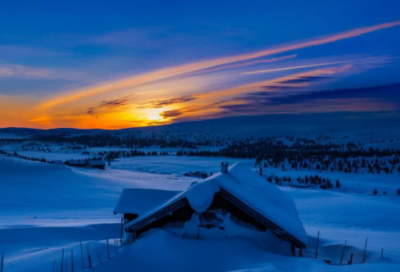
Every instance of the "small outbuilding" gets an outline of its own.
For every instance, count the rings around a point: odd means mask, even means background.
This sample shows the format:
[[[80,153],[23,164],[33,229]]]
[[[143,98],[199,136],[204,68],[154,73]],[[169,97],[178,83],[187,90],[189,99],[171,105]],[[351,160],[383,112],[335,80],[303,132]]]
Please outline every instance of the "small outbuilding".
[[[185,173],[184,176],[190,177],[203,178],[207,178],[208,176],[207,172],[203,171],[197,171],[193,172]]]
[[[70,159],[72,160],[67,160],[64,164],[69,166],[76,167],[83,167],[96,168],[104,170],[106,165],[104,161],[100,159],[94,159],[84,160],[86,159],[78,160],[74,160]]]
[[[306,247],[307,236],[297,213],[296,207],[292,198],[275,186],[245,167],[239,164],[235,164],[228,168],[228,163],[222,163],[220,172],[194,185],[151,210],[145,214],[139,214],[137,218],[125,224],[125,244],[129,244],[140,238],[142,234],[154,228],[167,227],[180,227],[184,237],[195,237],[200,238],[200,229],[215,229],[221,232],[225,232],[225,226],[234,224],[236,229],[243,226],[259,233],[266,232],[265,236],[271,235],[291,248],[293,255],[296,248],[302,249]],[[227,237],[227,232],[221,237]]]
[[[91,159],[87,161],[86,165],[87,167],[96,168],[100,169],[105,170],[105,166],[106,164],[103,160],[99,159]]]
[[[86,162],[87,164],[86,160],[76,160],[70,159],[72,160],[67,160],[64,164],[69,166],[76,167],[86,167]]]

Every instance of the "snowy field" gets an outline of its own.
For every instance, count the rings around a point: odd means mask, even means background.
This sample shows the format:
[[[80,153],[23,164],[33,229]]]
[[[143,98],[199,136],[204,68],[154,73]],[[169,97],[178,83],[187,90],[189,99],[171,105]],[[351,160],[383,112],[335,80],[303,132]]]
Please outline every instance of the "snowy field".
[[[121,249],[116,255],[113,239],[119,237],[120,216],[112,213],[123,188],[147,188],[167,190],[185,190],[196,179],[183,176],[186,172],[194,171],[219,172],[221,158],[162,156],[152,156],[117,159],[105,171],[90,169],[74,169],[62,166],[32,162],[0,155],[0,251],[5,253],[4,272],[35,271],[52,271],[54,259],[59,270],[63,247],[68,255],[68,266],[64,271],[71,271],[69,253],[74,250],[75,271],[81,271],[80,239],[89,246],[93,249],[93,264],[95,271],[126,271],[127,266],[136,271],[400,271],[400,196],[395,195],[395,190],[400,187],[400,178],[397,174],[389,175],[322,173],[333,180],[339,178],[343,188],[328,190],[278,187],[294,198],[301,219],[309,237],[308,245],[303,258],[277,255],[271,253],[243,237],[234,237],[212,240],[198,240],[184,239],[167,230],[151,231],[132,245]],[[297,176],[305,174],[316,174],[311,171],[286,171],[269,167],[264,174]],[[352,252],[354,256],[354,265],[330,265],[321,260],[326,259],[339,264],[345,240],[348,244],[344,251],[343,263],[347,263]],[[239,160],[227,159],[230,164],[238,161],[253,170],[254,160]],[[107,259],[105,239],[109,236],[111,242],[111,258]],[[317,235],[320,231],[319,259],[314,258]],[[387,195],[371,195],[372,188],[387,191]],[[366,261],[361,265],[366,237],[368,240]],[[94,254],[97,246],[101,256]],[[85,256],[85,266],[89,265]],[[383,248],[383,257],[379,257]]]

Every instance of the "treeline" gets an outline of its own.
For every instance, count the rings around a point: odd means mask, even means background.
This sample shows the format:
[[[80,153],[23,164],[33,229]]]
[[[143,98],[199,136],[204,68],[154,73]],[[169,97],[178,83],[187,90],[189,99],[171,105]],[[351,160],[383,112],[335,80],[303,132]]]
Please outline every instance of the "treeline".
[[[271,175],[266,177],[266,180],[271,183],[274,183],[280,186],[298,187],[303,188],[313,187],[312,188],[318,187],[324,189],[341,188],[341,184],[339,180],[333,182],[328,178],[324,178],[318,175],[308,175],[302,176],[304,177],[299,176],[295,179],[293,179],[289,176],[281,176]],[[389,192],[391,195],[395,194],[400,196],[400,188],[393,192]],[[376,189],[375,188],[372,192],[371,191],[372,195],[377,195],[381,193]],[[381,194],[383,195],[388,195],[387,191],[382,191]],[[262,175],[262,171],[260,171],[260,175]]]
[[[124,157],[126,158],[140,156],[155,156],[160,155],[167,156],[170,154],[167,152],[150,151],[146,152],[138,150],[128,150],[130,151],[123,150],[119,150],[117,151],[105,151],[94,153],[97,155],[101,157],[110,162],[110,161],[114,161],[116,159]],[[82,154],[89,154],[89,152],[85,151],[86,152],[82,152]]]
[[[14,151],[13,153],[0,150],[0,154],[2,155],[6,155],[10,157],[12,156],[20,158],[26,160],[34,161],[38,162],[47,163],[51,163],[51,161],[47,160],[44,158],[38,158],[30,157],[18,154],[18,153]]]
[[[333,183],[329,178],[324,178],[318,175],[306,175],[303,177],[300,176],[296,178],[298,179],[292,180],[295,181],[300,185],[304,184],[305,186],[304,187],[308,185],[311,186],[318,186],[322,189],[338,188],[342,187],[339,180],[337,180]],[[279,185],[283,185],[283,182],[292,182],[291,176],[267,176],[267,181],[271,183],[275,183]]]
[[[57,144],[63,144],[67,143],[75,145],[81,145],[91,147],[102,147],[117,146],[123,148],[142,148],[154,146],[158,146],[162,148],[168,147],[197,148],[198,145],[203,145],[212,144],[205,141],[191,141],[182,136],[160,134],[156,133],[149,135],[142,135],[139,133],[121,136],[114,135],[110,133],[101,133],[99,134],[72,136],[54,136],[42,135],[31,138],[31,140]]]
[[[291,168],[295,170],[311,170],[311,169],[319,171],[337,171],[347,173],[353,173],[366,172],[374,174],[379,174],[382,172],[388,174],[394,173],[396,170],[400,173],[400,157],[384,158],[377,159],[379,157],[371,158],[353,158],[337,159],[328,157],[320,160],[314,158],[306,159],[302,161],[300,160],[288,161]],[[285,161],[283,163],[279,164],[271,158],[263,161],[257,158],[254,166],[267,168],[268,167],[282,168],[282,170],[286,170]]]
[[[335,144],[331,143],[321,144],[314,141],[305,142],[297,141],[290,145],[285,144],[281,141],[274,141],[270,138],[266,138],[264,141],[250,142],[236,142],[229,145],[225,148],[220,150],[221,154],[228,157],[239,158],[256,158],[260,160],[273,158],[275,164],[282,162],[286,159],[290,161],[296,160],[301,161],[305,159],[312,159],[322,161],[327,156],[333,159],[339,158],[370,157],[379,157],[390,156],[394,154],[400,155],[400,150],[396,149],[381,149],[372,147],[365,149],[361,146],[352,142],[345,144]]]

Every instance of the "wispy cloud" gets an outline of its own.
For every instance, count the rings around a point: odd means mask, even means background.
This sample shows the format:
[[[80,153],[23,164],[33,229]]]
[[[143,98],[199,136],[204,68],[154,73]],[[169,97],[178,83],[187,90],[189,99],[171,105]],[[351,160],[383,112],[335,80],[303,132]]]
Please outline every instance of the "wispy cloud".
[[[168,99],[151,101],[144,103],[143,102],[139,108],[161,108],[165,106],[181,103],[192,101],[196,99],[195,97],[191,96],[184,96],[180,97]]]
[[[263,92],[255,95],[251,95],[246,98],[250,101],[249,104],[259,103],[271,105],[294,104],[302,104],[302,103],[314,100],[328,100],[346,98],[356,99],[363,98],[383,102],[389,100],[393,104],[397,104],[400,108],[400,96],[397,94],[400,90],[400,84],[392,84],[392,85],[357,88],[329,89],[327,90],[311,91],[307,90],[303,92],[295,92],[289,95],[271,96],[265,96]]]
[[[65,53],[58,52],[48,48],[40,48],[28,46],[18,45],[0,45],[0,57],[6,57],[15,55],[19,56],[30,57],[40,57],[49,56],[64,55]]]
[[[306,77],[314,77],[329,76],[340,73],[350,70],[352,66],[348,64],[338,67],[321,68],[319,69],[304,72],[290,75],[267,80],[255,82],[231,88],[202,93],[195,96],[196,98],[215,97],[215,96],[222,97],[244,94],[252,92],[261,91],[275,91],[276,86],[288,87],[309,86],[308,83],[287,83],[288,81]],[[274,88],[268,90],[268,86],[273,86]]]
[[[181,116],[185,113],[185,111],[181,109],[177,109],[175,110],[171,110],[162,112],[160,115],[162,117],[166,119],[167,118],[175,118]]]
[[[91,115],[95,115],[98,114],[99,110],[104,109],[113,109],[121,107],[127,105],[129,101],[129,97],[125,97],[123,98],[111,100],[105,100],[100,103],[101,104],[95,107],[91,107],[87,109],[87,114]]]
[[[17,64],[13,63],[6,63],[0,62],[0,78],[11,78],[34,79],[41,79],[62,80],[80,82],[84,82],[91,78],[89,73],[77,69],[69,68],[52,68],[50,69]]]
[[[0,63],[0,77],[7,78],[48,78],[50,77],[52,72],[51,71],[47,69],[43,69],[26,66],[13,64],[9,65],[1,65]]]
[[[280,68],[264,70],[254,71],[241,73],[242,75],[249,74],[255,74],[268,73],[281,71],[292,70],[308,68],[315,67],[327,66],[339,64],[348,63],[353,62],[351,61],[341,61],[337,62],[321,63],[306,65]]]
[[[289,84],[306,83],[316,82],[319,81],[328,79],[331,77],[321,76],[305,76],[301,77],[293,79],[281,81],[280,83]],[[271,88],[271,86],[268,87]]]
[[[314,70],[281,77],[269,80],[256,82],[235,87],[194,95],[199,100],[208,101],[211,97],[211,101],[218,101],[207,104],[192,105],[178,109],[164,111],[160,115],[164,118],[176,119],[187,118],[192,118],[198,116],[206,116],[211,113],[217,116],[230,107],[239,109],[242,108],[250,109],[246,106],[252,101],[263,100],[263,98],[252,97],[248,95],[270,93],[278,96],[283,95],[288,95],[278,92],[287,89],[296,89],[299,93],[301,88],[305,89],[309,88],[311,84],[325,80],[331,80],[333,75],[342,73],[347,71],[352,67],[348,64],[340,67],[322,68]],[[257,107],[254,107],[253,111],[258,111]]]
[[[400,25],[400,21],[396,21],[367,27],[359,28],[341,33],[313,39],[307,41],[290,44],[267,49],[251,53],[203,61],[196,62],[184,65],[162,69],[134,76],[119,80],[101,84],[87,88],[70,91],[60,96],[50,99],[42,104],[40,108],[49,108],[64,103],[103,93],[117,91],[123,89],[131,88],[158,81],[186,74],[205,69],[215,67],[232,63],[236,63],[244,61],[282,53],[299,49],[321,45],[355,37],[383,29],[393,27]]]
[[[307,113],[330,112],[338,112],[345,111],[349,112],[372,111],[376,111],[399,110],[398,105],[387,101],[375,101],[374,99],[362,98],[342,98],[326,99],[318,99],[306,101],[302,103],[291,103],[275,105],[266,103],[264,104],[253,104],[231,105],[224,106],[219,115],[220,117],[225,116],[252,115],[275,113]]]
[[[292,55],[284,56],[275,58],[267,59],[256,60],[254,61],[243,62],[235,64],[218,66],[213,68],[209,68],[193,72],[186,75],[186,76],[213,72],[221,70],[223,70],[241,67],[256,65],[256,64],[269,63],[276,62],[289,59],[296,58],[298,54],[294,54]]]

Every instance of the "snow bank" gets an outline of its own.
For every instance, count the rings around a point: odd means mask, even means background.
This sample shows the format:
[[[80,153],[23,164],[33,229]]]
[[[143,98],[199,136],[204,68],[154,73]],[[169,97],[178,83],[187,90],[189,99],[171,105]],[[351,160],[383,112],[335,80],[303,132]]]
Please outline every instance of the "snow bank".
[[[332,266],[325,263],[321,259],[303,258],[272,254],[262,250],[259,246],[246,237],[230,237],[221,239],[209,240],[185,239],[171,231],[163,229],[157,229],[146,233],[143,238],[130,245],[123,248],[118,255],[114,257],[109,261],[95,267],[95,271],[101,272],[118,271],[152,272],[155,271],[190,271],[194,272],[209,271],[221,272],[226,271],[289,271],[306,272],[332,271],[337,272],[342,271],[357,272],[362,271],[366,272],[379,271],[398,271],[400,265],[386,262],[378,263],[360,264],[340,266]]]

